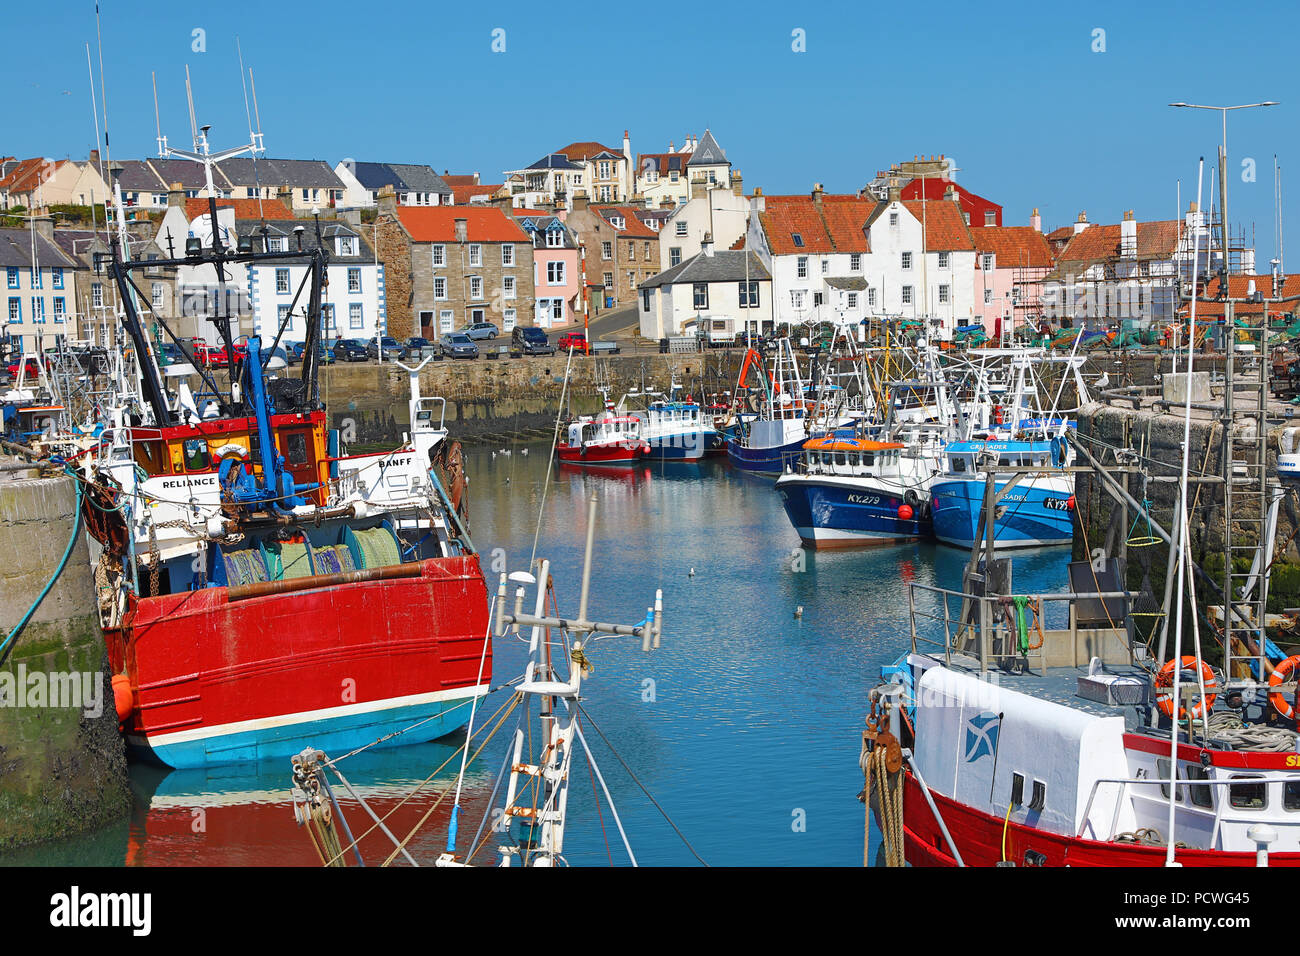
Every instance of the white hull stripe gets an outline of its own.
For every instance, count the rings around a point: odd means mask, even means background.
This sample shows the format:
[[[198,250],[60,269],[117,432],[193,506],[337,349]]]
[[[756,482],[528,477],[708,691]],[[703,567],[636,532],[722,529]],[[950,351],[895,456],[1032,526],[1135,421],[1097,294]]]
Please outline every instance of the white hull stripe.
[[[490,685],[483,684],[476,687],[465,687],[380,700],[255,719],[143,737],[137,734],[129,735],[128,739],[134,744],[161,747],[234,734],[256,732],[279,727],[401,708],[486,694]]]

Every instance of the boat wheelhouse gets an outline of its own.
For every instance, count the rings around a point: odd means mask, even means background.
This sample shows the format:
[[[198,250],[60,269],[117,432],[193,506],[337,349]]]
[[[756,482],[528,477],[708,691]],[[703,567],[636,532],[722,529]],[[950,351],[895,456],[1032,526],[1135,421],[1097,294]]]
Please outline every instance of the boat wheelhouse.
[[[585,465],[632,465],[649,455],[651,447],[642,435],[642,421],[634,416],[608,413],[600,417],[584,416],[570,423],[566,431],[566,437],[556,445],[556,456],[561,463]]]

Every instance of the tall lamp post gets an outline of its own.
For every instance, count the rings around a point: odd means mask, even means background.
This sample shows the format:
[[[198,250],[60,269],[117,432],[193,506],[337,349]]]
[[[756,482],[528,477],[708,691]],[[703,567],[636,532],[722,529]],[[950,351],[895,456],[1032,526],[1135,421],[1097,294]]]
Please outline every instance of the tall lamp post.
[[[1214,106],[1176,102],[1168,105],[1177,108],[1188,108],[1220,111],[1222,126],[1222,143],[1219,156],[1220,182],[1221,246],[1223,285],[1222,291],[1226,298],[1226,288],[1228,267],[1227,214],[1227,186],[1226,163],[1227,159],[1226,136],[1226,117],[1228,111],[1279,105],[1276,101],[1264,101],[1258,103],[1223,106]]]

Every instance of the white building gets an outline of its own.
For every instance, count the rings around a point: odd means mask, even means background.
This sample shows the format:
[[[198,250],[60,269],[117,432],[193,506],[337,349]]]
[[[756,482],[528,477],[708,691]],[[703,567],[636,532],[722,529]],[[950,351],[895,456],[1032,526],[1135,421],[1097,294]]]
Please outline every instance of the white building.
[[[739,188],[735,190],[718,184],[703,190],[701,195],[684,202],[673,210],[660,232],[660,270],[665,271],[678,265],[700,252],[706,236],[710,237],[716,250],[727,250],[746,234],[751,212],[751,202],[744,197]]]
[[[701,251],[681,264],[640,283],[638,299],[640,335],[652,339],[680,335],[685,325],[693,322],[697,329],[730,335],[746,331],[761,333],[772,327],[772,287],[771,276],[759,257],[749,251],[715,251],[711,243],[705,242]]]

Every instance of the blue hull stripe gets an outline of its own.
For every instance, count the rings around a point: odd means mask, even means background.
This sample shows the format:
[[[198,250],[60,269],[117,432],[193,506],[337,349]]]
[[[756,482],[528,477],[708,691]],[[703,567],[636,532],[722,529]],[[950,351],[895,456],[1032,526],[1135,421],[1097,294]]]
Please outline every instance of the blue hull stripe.
[[[312,719],[263,728],[169,742],[166,735],[152,740],[134,735],[128,736],[128,745],[133,755],[179,769],[287,758],[310,745],[332,756],[337,756],[421,721],[425,722],[377,746],[388,747],[428,742],[453,732],[468,722],[472,698],[468,695],[462,698],[444,699],[320,719]]]
[[[1065,505],[1069,493],[1057,488],[1043,488],[1021,483],[1008,494],[1021,500],[1004,499],[998,504],[1006,510],[995,523],[995,544],[999,547],[1026,547],[1071,543],[1073,539],[1073,514]],[[941,541],[965,548],[973,547],[986,483],[982,480],[936,480],[932,487],[933,524],[935,536]],[[997,489],[1003,488],[1006,482],[997,482]]]
[[[905,520],[898,517],[898,509],[906,503],[901,497],[868,488],[851,488],[840,485],[822,485],[802,483],[778,486],[787,514],[796,530],[805,538],[805,530],[815,531],[842,532],[837,537],[843,538],[855,535],[870,539],[882,539],[928,537],[931,533],[931,521],[916,518]]]

